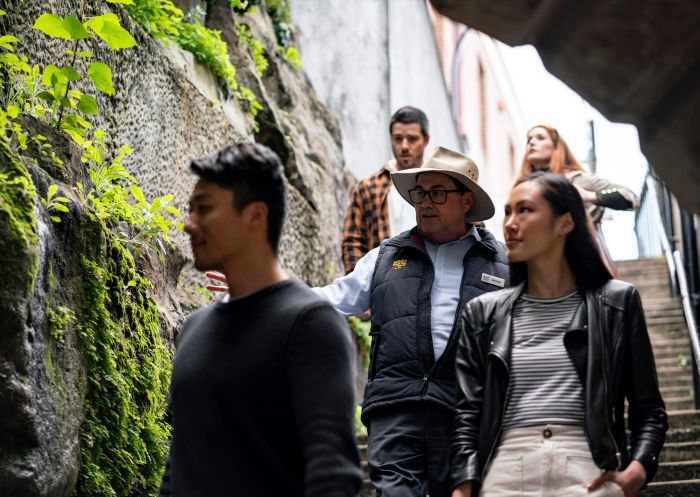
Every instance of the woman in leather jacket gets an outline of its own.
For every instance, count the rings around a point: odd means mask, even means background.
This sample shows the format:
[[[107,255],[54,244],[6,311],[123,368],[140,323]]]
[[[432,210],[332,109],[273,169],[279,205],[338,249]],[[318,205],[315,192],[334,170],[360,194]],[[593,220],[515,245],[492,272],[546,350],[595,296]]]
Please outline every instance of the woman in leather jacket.
[[[451,449],[451,472],[455,486],[452,497],[537,495],[548,496],[634,496],[653,478],[667,428],[666,410],[659,391],[654,359],[639,296],[633,285],[613,279],[600,254],[580,195],[575,187],[561,175],[537,171],[519,179],[511,191],[505,207],[504,232],[511,268],[511,287],[472,299],[464,308],[459,320],[460,334],[456,364],[458,382],[454,434]],[[625,429],[625,399],[629,403],[627,425],[631,435],[628,441]]]

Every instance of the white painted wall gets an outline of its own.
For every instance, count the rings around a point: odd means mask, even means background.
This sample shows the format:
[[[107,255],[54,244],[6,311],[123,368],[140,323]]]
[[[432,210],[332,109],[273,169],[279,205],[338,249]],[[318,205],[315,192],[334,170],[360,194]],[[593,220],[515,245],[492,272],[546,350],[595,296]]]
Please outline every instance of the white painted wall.
[[[491,196],[496,208],[496,215],[485,224],[502,241],[503,207],[513,181],[518,174],[524,149],[526,129],[516,101],[512,97],[512,92],[495,44],[494,40],[479,32],[470,30],[465,37],[460,66],[461,91],[463,96],[461,103],[462,122],[469,141],[469,153],[480,167],[480,182]],[[483,108],[480,100],[479,79],[479,64],[483,71],[483,80],[485,88],[485,98]],[[483,134],[482,129],[484,122],[486,127]]]
[[[340,121],[346,165],[359,179],[377,170],[392,156],[388,129],[390,117],[402,105],[413,105],[426,113],[430,122],[431,142],[427,154],[438,144],[461,151],[459,140],[451,117],[449,99],[441,72],[431,23],[425,0],[292,0],[292,16],[297,29],[303,68],[317,93]]]
[[[445,78],[453,96],[453,103],[458,114],[458,130],[466,142],[466,152],[479,166],[480,174],[479,183],[491,196],[496,209],[494,217],[486,222],[486,226],[497,238],[502,239],[503,206],[513,180],[517,174],[524,149],[526,129],[519,105],[512,88],[510,78],[495,41],[484,34],[443,17],[433,11],[432,18],[435,24]],[[480,77],[480,66],[483,73]]]

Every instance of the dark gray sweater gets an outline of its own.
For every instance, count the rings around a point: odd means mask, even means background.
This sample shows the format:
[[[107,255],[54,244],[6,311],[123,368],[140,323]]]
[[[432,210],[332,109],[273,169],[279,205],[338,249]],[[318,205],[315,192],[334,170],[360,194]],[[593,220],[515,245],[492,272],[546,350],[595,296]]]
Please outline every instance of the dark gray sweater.
[[[186,497],[242,497],[287,496],[350,497],[356,495],[362,480],[354,431],[353,348],[345,322],[331,306],[325,303],[298,280],[286,280],[245,297],[226,303],[215,303],[191,315],[178,337],[171,384],[171,402],[173,433],[169,458],[160,491],[161,496]]]

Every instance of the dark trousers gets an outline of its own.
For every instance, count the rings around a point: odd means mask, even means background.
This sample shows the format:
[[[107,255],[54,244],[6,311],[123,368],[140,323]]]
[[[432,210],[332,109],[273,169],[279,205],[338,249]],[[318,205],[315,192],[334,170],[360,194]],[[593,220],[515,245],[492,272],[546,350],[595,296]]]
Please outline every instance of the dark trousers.
[[[427,493],[431,497],[449,497],[452,489],[449,474],[449,447],[452,429],[453,413],[449,410],[427,402],[422,402],[389,407],[373,413],[368,426],[368,462],[371,481],[377,491],[377,497],[424,497]]]

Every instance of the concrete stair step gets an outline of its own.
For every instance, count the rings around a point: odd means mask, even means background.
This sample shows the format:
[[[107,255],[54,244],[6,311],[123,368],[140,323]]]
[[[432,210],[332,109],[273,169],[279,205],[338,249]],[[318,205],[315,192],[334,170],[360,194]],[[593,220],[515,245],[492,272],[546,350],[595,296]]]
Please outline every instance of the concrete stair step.
[[[655,356],[655,361],[657,368],[663,367],[678,366],[684,366],[690,364],[690,356],[686,354],[683,353],[674,355],[669,354],[668,356],[661,357]]]
[[[640,493],[640,497],[696,497],[700,496],[700,480],[681,480],[683,481],[663,482],[652,482],[645,490]]]
[[[674,428],[670,428],[667,433],[666,442],[670,443],[677,442],[690,442],[700,440],[700,426],[688,426],[690,427]]]
[[[657,346],[652,342],[653,349],[657,364],[659,364],[659,360],[664,359],[679,359],[677,360],[685,359],[689,360],[691,352],[689,345],[677,345]]]
[[[696,440],[690,440],[692,441],[674,442],[669,442],[665,443],[660,455],[660,461],[665,462],[675,462],[693,460],[700,458],[700,441]]]
[[[682,365],[663,366],[657,367],[657,373],[659,377],[664,377],[666,376],[671,377],[675,377],[679,375],[690,376],[692,372],[692,364],[687,364],[680,366]]]
[[[669,311],[652,315],[646,315],[646,322],[648,327],[666,326],[672,324],[680,326],[686,326],[685,318],[681,309],[680,313],[672,313]]]
[[[664,351],[669,349],[674,350],[690,350],[690,343],[688,333],[684,336],[680,337],[668,337],[661,335],[651,338],[652,344],[655,351],[658,350]]]
[[[700,410],[690,409],[688,410],[672,411],[668,411],[668,417],[669,427],[672,429],[680,429],[700,426]]]
[[[654,482],[663,482],[685,480],[693,480],[700,479],[700,460],[689,460],[691,461],[669,462],[663,462],[659,464],[658,470],[654,478]]]
[[[681,399],[665,400],[666,408],[670,410],[677,410],[690,409],[695,406],[694,399],[691,397]]]
[[[689,388],[684,385],[679,386],[667,387],[659,387],[663,398],[684,395],[691,397],[693,396],[693,390],[692,386]]]
[[[667,376],[659,377],[659,383],[660,387],[676,387],[693,388],[693,384],[692,379],[689,374],[675,377],[671,376]]]

